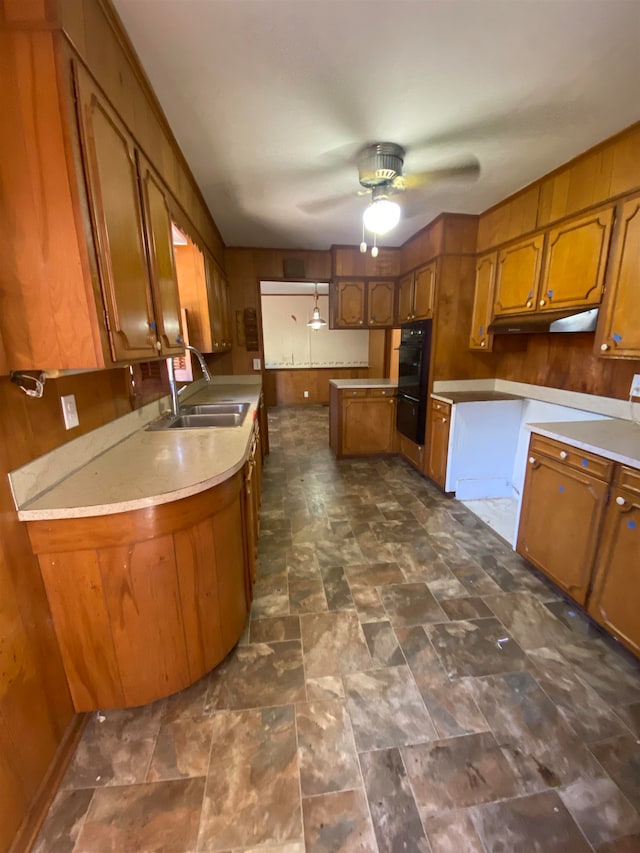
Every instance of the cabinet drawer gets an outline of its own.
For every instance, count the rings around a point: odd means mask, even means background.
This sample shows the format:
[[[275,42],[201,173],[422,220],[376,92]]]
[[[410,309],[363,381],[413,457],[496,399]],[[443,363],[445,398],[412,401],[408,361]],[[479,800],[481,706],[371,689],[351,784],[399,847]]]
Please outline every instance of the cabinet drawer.
[[[396,397],[396,388],[375,388],[373,389],[369,389],[369,396],[374,397]]]
[[[631,468],[626,466],[618,466],[614,484],[616,487],[623,488],[637,495],[640,495],[640,470]]]
[[[362,397],[368,397],[368,389],[342,389],[341,394],[343,398]]]
[[[608,482],[611,478],[614,463],[594,454],[539,435],[532,434],[529,449],[531,456],[541,455],[561,462],[569,467],[586,472],[597,478]]]
[[[432,398],[432,410],[441,414],[447,416],[451,414],[451,404],[441,401]]]

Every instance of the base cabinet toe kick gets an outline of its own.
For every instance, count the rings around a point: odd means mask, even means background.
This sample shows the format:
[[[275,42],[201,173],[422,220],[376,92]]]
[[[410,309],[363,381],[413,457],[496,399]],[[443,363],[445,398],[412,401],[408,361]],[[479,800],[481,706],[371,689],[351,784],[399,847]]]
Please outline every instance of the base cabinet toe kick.
[[[239,471],[228,480],[194,496],[151,507],[111,515],[28,522],[29,536],[41,570],[76,711],[136,706],[162,698],[191,685],[220,662],[238,641],[246,623],[250,597],[247,577],[245,487],[243,471]]]

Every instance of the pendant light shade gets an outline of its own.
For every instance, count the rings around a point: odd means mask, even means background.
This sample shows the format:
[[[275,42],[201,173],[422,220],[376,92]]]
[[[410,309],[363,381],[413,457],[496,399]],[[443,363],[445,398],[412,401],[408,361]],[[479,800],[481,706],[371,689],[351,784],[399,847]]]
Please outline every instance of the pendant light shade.
[[[317,285],[316,283],[314,295],[315,303],[313,310],[311,319],[308,321],[307,325],[314,330],[318,330],[327,325],[326,321],[321,316],[318,304],[318,296]]]
[[[393,228],[398,224],[400,217],[400,207],[397,203],[385,198],[374,199],[365,210],[363,216],[364,226],[371,232],[375,234],[384,234]]]

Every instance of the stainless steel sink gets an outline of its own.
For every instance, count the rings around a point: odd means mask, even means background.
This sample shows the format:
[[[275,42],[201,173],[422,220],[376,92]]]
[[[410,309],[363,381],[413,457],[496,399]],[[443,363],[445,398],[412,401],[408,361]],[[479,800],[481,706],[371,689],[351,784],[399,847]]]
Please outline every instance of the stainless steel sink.
[[[249,403],[201,403],[203,404],[190,405],[186,404],[180,407],[181,414],[191,415],[228,414],[242,416],[243,421],[249,408]]]
[[[178,416],[166,415],[150,424],[147,428],[152,431],[160,430],[205,428],[218,427],[238,427],[243,424],[250,406],[250,403],[227,403],[221,404],[212,403],[189,406],[185,405]]]

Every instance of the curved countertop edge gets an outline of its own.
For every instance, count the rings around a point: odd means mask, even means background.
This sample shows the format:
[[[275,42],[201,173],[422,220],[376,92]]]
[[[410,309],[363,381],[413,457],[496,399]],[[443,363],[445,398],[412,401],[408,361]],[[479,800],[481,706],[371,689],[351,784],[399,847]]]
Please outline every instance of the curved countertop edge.
[[[564,443],[577,449],[584,450],[635,469],[640,469],[640,426],[632,422],[615,419],[593,420],[539,423],[526,423],[526,427],[531,432]]]
[[[202,428],[183,430],[149,431],[144,427],[100,454],[77,471],[71,472],[58,483],[18,509],[18,518],[23,521],[41,521],[102,516],[150,508],[193,496],[221,484],[233,476],[243,467],[248,455],[262,387],[258,381],[256,389],[238,385],[234,388],[250,406],[243,426],[228,428]],[[142,474],[148,478],[142,488],[145,493],[139,496],[93,502],[84,501],[76,502],[75,493],[86,494],[95,491],[100,499],[100,488],[105,494],[105,487],[96,483],[103,477],[109,478],[115,470],[132,470],[126,466],[133,462],[143,465]],[[152,490],[157,481],[153,473],[149,474],[149,466],[155,461],[161,468],[160,480],[171,475],[170,466],[175,465],[182,473],[182,483],[176,488]],[[202,463],[218,455],[224,455],[224,469],[213,460],[209,476],[202,469]],[[189,403],[206,402],[201,393],[190,395]],[[118,488],[117,475],[107,488],[112,495]],[[189,464],[198,471],[192,479],[189,473]],[[204,436],[210,444],[203,453],[202,440]],[[191,453],[192,458],[185,463],[184,452]],[[224,387],[224,393],[229,395],[230,383]]]

